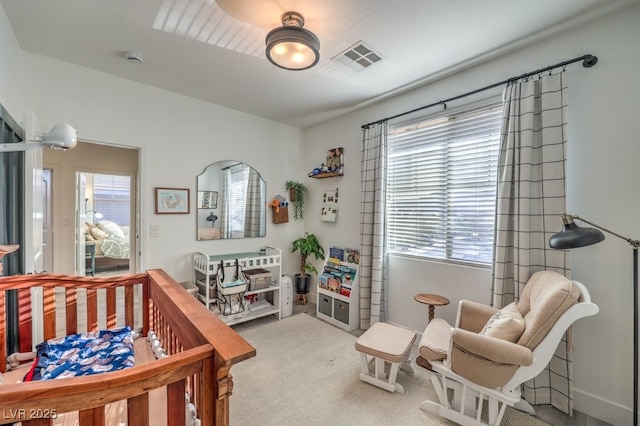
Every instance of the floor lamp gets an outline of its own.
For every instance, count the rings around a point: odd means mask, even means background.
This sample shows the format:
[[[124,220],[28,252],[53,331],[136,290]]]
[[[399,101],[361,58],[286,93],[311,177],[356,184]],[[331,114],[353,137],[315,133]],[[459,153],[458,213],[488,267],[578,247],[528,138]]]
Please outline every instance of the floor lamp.
[[[633,425],[638,426],[638,248],[640,245],[640,241],[631,239],[618,234],[575,215],[562,214],[563,230],[551,237],[549,241],[550,247],[556,249],[568,249],[586,246],[598,243],[604,240],[604,235],[601,230],[627,241],[633,247],[633,288],[634,310],[634,338],[633,342],[634,352],[634,380]],[[574,223],[574,219],[580,220],[597,228],[582,228]]]

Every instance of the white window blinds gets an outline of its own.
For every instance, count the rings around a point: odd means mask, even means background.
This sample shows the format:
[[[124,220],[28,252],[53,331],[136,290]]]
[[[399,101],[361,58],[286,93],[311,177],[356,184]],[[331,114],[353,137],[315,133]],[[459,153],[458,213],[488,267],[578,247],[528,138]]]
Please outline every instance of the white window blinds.
[[[390,252],[444,260],[478,264],[491,264],[492,258],[496,181],[502,105],[498,103],[476,109],[391,129],[388,140],[387,232]]]
[[[109,220],[124,226],[130,225],[131,178],[128,176],[93,174],[94,209],[103,215],[103,220]]]
[[[230,188],[230,204],[231,230],[235,233],[244,233],[244,225],[247,188],[250,168],[246,166],[235,166],[230,169],[230,178],[229,182]]]

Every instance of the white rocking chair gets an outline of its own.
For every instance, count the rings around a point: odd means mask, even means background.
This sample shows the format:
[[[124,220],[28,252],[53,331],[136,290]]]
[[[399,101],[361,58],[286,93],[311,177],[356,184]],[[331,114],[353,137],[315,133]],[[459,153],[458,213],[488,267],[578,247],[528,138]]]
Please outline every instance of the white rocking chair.
[[[440,319],[433,319],[426,328],[420,343],[420,356],[431,363],[430,378],[438,397],[438,402],[427,400],[420,403],[420,409],[446,418],[462,425],[499,425],[508,405],[531,414],[535,413],[532,407],[521,398],[521,384],[535,377],[547,366],[567,329],[578,319],[596,314],[600,309],[591,301],[589,293],[584,285],[551,271],[542,271],[534,274],[528,282],[516,307],[522,315],[525,325],[524,331],[515,343],[487,335],[485,326],[489,320],[500,316],[497,309],[481,304],[464,300],[460,301],[455,328]],[[482,410],[487,400],[487,415],[483,417]]]

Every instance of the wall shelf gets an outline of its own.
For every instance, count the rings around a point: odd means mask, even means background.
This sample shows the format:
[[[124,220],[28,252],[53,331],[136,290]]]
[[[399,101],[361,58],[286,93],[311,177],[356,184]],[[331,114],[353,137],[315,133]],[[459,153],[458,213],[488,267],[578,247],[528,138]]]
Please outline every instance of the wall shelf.
[[[345,175],[343,173],[339,174],[331,172],[323,172],[325,173],[321,173],[314,175],[310,175],[309,177],[317,179],[323,179],[333,177],[337,177]]]

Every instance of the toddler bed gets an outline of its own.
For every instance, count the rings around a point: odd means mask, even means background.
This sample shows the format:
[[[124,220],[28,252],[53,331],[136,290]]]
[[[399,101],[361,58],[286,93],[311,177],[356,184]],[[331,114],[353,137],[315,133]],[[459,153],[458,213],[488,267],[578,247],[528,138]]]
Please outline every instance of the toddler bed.
[[[162,270],[152,270],[142,274],[102,278],[79,277],[50,274],[0,277],[0,371],[3,381],[0,385],[0,424],[8,424],[21,421],[23,425],[103,425],[108,424],[149,425],[229,425],[229,399],[233,386],[230,370],[233,365],[255,355],[255,349],[233,330],[215,316]],[[20,366],[14,371],[7,372],[6,324],[7,300],[17,295],[21,354],[31,352],[36,344],[53,338],[102,329],[114,330],[129,327],[143,336],[134,341],[135,365],[121,370],[86,376],[19,383],[29,370],[30,362]]]

